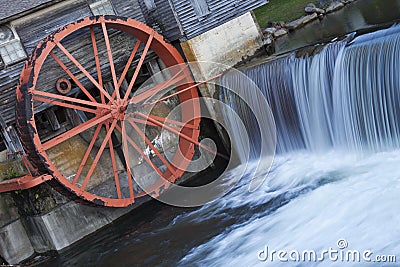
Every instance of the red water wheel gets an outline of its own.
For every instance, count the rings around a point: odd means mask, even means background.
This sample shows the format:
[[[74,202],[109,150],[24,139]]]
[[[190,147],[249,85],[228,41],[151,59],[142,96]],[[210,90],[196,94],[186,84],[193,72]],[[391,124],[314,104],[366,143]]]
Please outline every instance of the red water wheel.
[[[146,82],[146,87],[137,91],[140,83],[146,76],[145,64],[150,60],[157,58],[161,65],[168,67],[185,62],[176,49],[164,41],[163,37],[152,29],[135,20],[112,16],[84,18],[62,28],[41,42],[34,51],[23,69],[17,91],[17,124],[28,157],[38,174],[49,173],[55,178],[52,185],[61,192],[84,202],[113,207],[125,207],[134,203],[135,198],[145,195],[137,185],[132,177],[134,168],[138,169],[137,175],[144,175],[140,179],[145,179],[147,173],[153,172],[163,179],[173,182],[181,177],[189,163],[183,160],[178,168],[171,164],[172,159],[165,157],[164,152],[154,144],[154,138],[160,134],[160,129],[168,122],[167,130],[178,137],[179,147],[175,160],[192,159],[195,145],[198,145],[200,107],[196,88],[193,84],[189,71],[182,69],[159,82]],[[162,90],[179,82],[184,83],[176,87],[173,92],[162,96],[149,114],[136,114],[139,119],[124,120],[126,110],[132,104],[138,107]],[[179,120],[166,119],[168,112],[184,101],[194,99],[192,107],[181,111]],[[135,151],[138,156],[137,163],[125,154],[123,148]],[[127,123],[137,134],[127,136],[124,128]],[[138,138],[142,138],[145,147],[136,145]],[[138,124],[148,126],[144,132]],[[158,195],[161,189],[155,190],[153,194]]]

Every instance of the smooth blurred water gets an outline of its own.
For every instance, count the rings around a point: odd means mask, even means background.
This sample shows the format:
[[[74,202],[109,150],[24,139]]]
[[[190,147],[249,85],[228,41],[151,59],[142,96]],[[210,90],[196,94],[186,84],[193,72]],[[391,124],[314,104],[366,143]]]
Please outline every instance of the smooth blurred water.
[[[264,262],[258,261],[258,252],[267,246],[272,250],[314,250],[318,252],[331,248],[338,249],[337,240],[344,239],[348,242],[348,250],[371,250],[374,255],[396,255],[398,263],[400,259],[400,208],[399,204],[400,180],[400,151],[395,151],[363,156],[335,151],[319,154],[304,152],[297,152],[277,157],[266,182],[261,189],[249,195],[245,183],[224,199],[190,214],[180,216],[175,220],[207,220],[216,215],[230,214],[227,212],[246,210],[253,214],[245,220],[240,220],[234,225],[227,227],[211,240],[194,248],[179,262],[180,266],[332,266],[382,266],[382,264],[361,262],[357,263],[334,262],[327,259],[322,262],[281,262],[277,260]],[[389,262],[386,266],[398,266]]]
[[[311,152],[322,152],[332,149],[340,148],[350,152],[377,152],[400,148],[400,132],[398,120],[400,113],[400,26],[396,25],[390,28],[363,35],[355,38],[350,34],[346,39],[328,44],[315,54],[300,55],[294,52],[283,58],[269,62],[244,70],[244,74],[254,81],[265,96],[274,115],[277,132],[277,153],[282,154],[300,149],[304,149]],[[226,75],[221,82],[225,86],[221,88],[220,98],[225,101],[237,111],[248,129],[254,128],[254,119],[248,107],[242,104],[238,97],[231,97],[232,93],[223,88],[239,87],[238,94],[250,94],[247,87],[232,75]],[[238,154],[243,154],[241,136],[233,136],[232,143]],[[253,153],[252,158],[256,158],[259,136],[253,135],[250,139]],[[249,105],[257,107],[259,100],[255,95]],[[224,113],[226,120],[231,122],[235,120],[229,113]]]

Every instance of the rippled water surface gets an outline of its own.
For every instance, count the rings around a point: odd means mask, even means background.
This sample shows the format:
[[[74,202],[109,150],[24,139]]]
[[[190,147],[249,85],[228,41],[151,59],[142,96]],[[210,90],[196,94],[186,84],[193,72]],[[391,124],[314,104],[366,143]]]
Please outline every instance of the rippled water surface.
[[[297,30],[292,32],[276,41],[276,52],[279,54],[294,50],[312,44],[329,41],[334,38],[356,31],[375,27],[384,24],[392,24],[400,21],[400,0],[358,0],[338,11],[324,16],[322,20],[316,20]]]

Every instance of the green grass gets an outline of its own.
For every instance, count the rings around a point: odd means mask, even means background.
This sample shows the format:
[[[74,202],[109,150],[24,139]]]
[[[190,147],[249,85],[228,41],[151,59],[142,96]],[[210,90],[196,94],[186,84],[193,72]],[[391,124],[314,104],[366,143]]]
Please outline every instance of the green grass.
[[[17,170],[12,167],[8,168],[5,174],[6,178],[6,180],[8,180],[22,176],[22,174]]]
[[[317,4],[318,0],[270,0],[270,2],[254,10],[259,25],[263,28],[267,27],[268,21],[281,22],[279,21],[289,22],[301,17],[305,14],[304,9],[308,3],[312,3]]]

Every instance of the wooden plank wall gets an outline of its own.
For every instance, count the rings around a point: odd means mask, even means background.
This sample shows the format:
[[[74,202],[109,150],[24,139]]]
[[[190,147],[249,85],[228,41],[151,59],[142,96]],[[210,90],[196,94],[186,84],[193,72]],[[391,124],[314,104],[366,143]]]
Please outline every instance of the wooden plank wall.
[[[50,14],[39,12],[39,16],[34,19],[27,18],[26,20],[22,19],[15,22],[15,27],[26,50],[29,55],[39,42],[49,34],[61,26],[69,23],[75,20],[91,14],[86,2],[80,1],[75,1],[73,4],[65,6],[59,9],[50,8]],[[8,123],[13,123],[15,119],[15,90],[24,62],[22,62],[0,69],[0,111],[4,119]],[[55,14],[59,12],[61,14]]]
[[[30,54],[40,41],[60,27],[68,24],[88,16],[92,15],[89,6],[85,0],[72,0],[70,1],[64,1],[53,6],[26,16],[15,21],[13,23],[28,54]],[[17,63],[11,66],[5,67],[0,60],[0,111],[3,117],[8,124],[13,124],[15,120],[15,90],[24,62]],[[93,57],[93,52],[88,31],[86,37],[76,36],[65,41],[68,49],[87,70],[94,71],[95,67]],[[122,69],[133,48],[134,42],[133,38],[124,34],[117,35],[110,30],[111,44],[113,51],[114,59],[116,59],[117,68]],[[44,70],[42,71],[38,85],[46,91],[55,92],[55,83],[58,78],[67,76],[53,60],[49,59]],[[145,23],[145,18],[143,14],[138,0],[111,0],[117,15],[133,18]],[[63,62],[72,69],[75,74],[82,76],[78,70],[63,54],[58,51]],[[102,35],[99,31],[96,35],[98,40],[100,49],[103,48],[103,55],[105,50],[105,45],[102,39]],[[93,86],[83,76],[81,82],[88,86]],[[103,62],[105,70],[108,66],[108,62]],[[148,60],[154,58],[154,54],[150,54]],[[105,73],[105,79],[108,79],[109,73]],[[137,64],[138,55],[133,64]],[[92,72],[93,76],[97,78],[97,74]]]
[[[138,0],[110,0],[113,4],[114,8],[116,11],[117,15],[125,17],[133,18],[140,21],[145,23],[146,22],[141,8]]]
[[[143,22],[147,22],[153,26],[171,42],[182,38],[181,27],[184,32],[185,38],[190,39],[200,34],[263,4],[268,0],[207,0],[211,11],[206,18],[200,21],[195,13],[190,0],[155,0],[157,10],[152,13],[147,11],[142,0],[111,0],[117,15],[134,18]],[[15,27],[29,55],[41,40],[60,27],[84,17],[92,15],[86,0],[63,1],[45,9],[12,22]],[[15,90],[24,61],[7,67],[0,61],[0,111],[7,123],[14,123],[15,117]],[[132,47],[132,41],[121,35],[112,44],[115,50],[115,56],[121,63],[126,61]],[[92,54],[79,52],[80,48],[90,47],[89,39],[80,39],[72,47],[73,53],[80,60],[86,63],[89,69],[93,69],[94,65],[90,63]],[[48,70],[48,79],[43,80],[41,86],[54,90],[54,79],[64,76],[66,75],[51,64]],[[181,28],[177,22],[176,16],[180,18]],[[172,9],[171,3],[173,3],[176,13]],[[69,62],[64,57],[63,62]],[[66,64],[70,67],[75,68],[70,64]]]
[[[143,0],[138,0],[148,25],[154,28],[164,36],[167,41],[172,42],[178,40],[183,36],[180,29],[177,19],[176,14],[175,16],[173,9],[171,0],[154,0],[156,6],[156,10],[147,10]]]
[[[190,39],[199,35],[226,22],[246,13],[268,2],[268,0],[206,0],[209,6],[210,12],[206,17],[199,19],[192,5],[192,0],[172,0],[184,32],[186,39]]]

